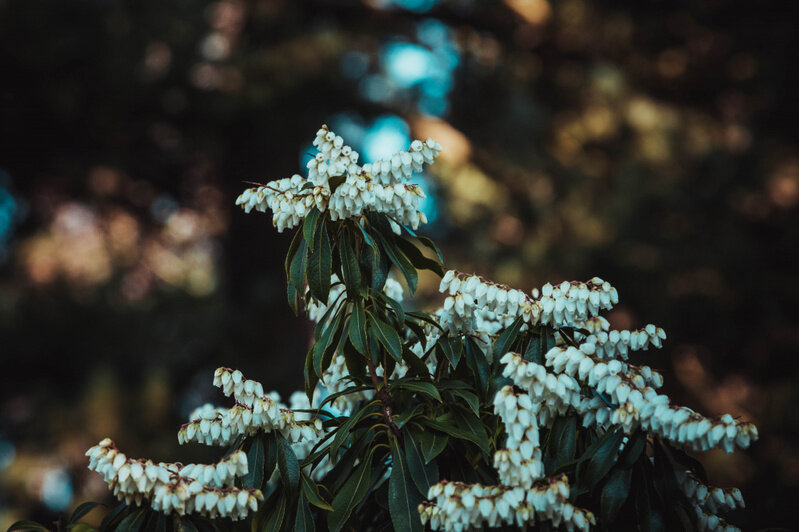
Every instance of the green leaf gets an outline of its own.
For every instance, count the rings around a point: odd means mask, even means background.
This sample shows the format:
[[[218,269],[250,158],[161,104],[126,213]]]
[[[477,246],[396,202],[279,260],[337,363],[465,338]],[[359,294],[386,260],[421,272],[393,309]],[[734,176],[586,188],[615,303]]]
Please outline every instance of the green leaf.
[[[282,435],[278,435],[277,440],[277,462],[278,468],[284,488],[288,489],[293,492],[297,490],[299,486],[300,470],[297,458],[288,441]]]
[[[88,513],[95,508],[101,504],[97,502],[86,502],[79,505],[73,512],[69,519],[70,524],[76,523],[84,516]]]
[[[624,432],[618,428],[596,451],[588,463],[585,475],[585,480],[589,488],[593,488],[608,472],[613,466],[618,458],[620,445],[624,436]]]
[[[448,441],[448,436],[436,431],[430,430],[428,431],[422,431],[419,435],[419,440],[423,456],[426,464],[433,460],[446,448]]]
[[[643,431],[638,430],[631,436],[620,457],[618,466],[623,469],[631,469],[643,453],[645,449],[647,441],[646,435]]]
[[[391,261],[402,273],[406,281],[410,294],[414,294],[418,281],[418,275],[416,270],[409,260],[396,246],[393,242],[385,238],[377,232],[376,236],[383,250]]]
[[[404,310],[399,302],[388,296],[382,292],[378,292],[377,296],[391,307],[396,317],[398,322],[401,326],[406,324],[405,314]]]
[[[313,369],[320,378],[327,368],[332,358],[341,336],[343,332],[340,323],[344,314],[344,306],[342,305],[333,320],[325,327],[320,339],[313,347]]]
[[[397,331],[385,322],[374,316],[371,312],[367,312],[368,323],[374,335],[392,357],[398,362],[402,362],[402,343]]]
[[[636,493],[635,504],[639,532],[664,532],[666,529],[663,517],[659,510],[652,507],[651,494],[651,479],[647,473],[647,467],[642,463],[634,469],[638,472],[635,493]]]
[[[82,523],[77,523],[73,525],[68,525],[68,529],[72,532],[96,532],[94,528],[86,523],[80,522]],[[161,530],[155,530],[155,532],[161,532]],[[164,514],[159,514],[162,515]],[[165,532],[165,528],[164,531]]]
[[[166,532],[167,528],[167,516],[160,512],[156,512],[152,517],[150,521],[155,521],[148,524],[148,530],[150,529],[156,532]],[[77,532],[74,528],[72,532]]]
[[[424,404],[418,403],[411,409],[406,409],[398,414],[394,414],[392,418],[398,428],[401,428],[409,422],[412,419],[424,413]]]
[[[427,313],[419,311],[406,311],[406,315],[429,324],[435,327],[440,331],[444,332],[444,329],[442,327],[434,317]]]
[[[449,362],[453,369],[456,369],[459,361],[463,352],[463,345],[460,338],[451,338],[447,336],[442,336],[439,340],[437,346]]]
[[[491,370],[485,355],[475,341],[470,336],[466,342],[466,361],[467,365],[476,379],[480,384],[480,388],[484,393],[488,390],[491,374]]]
[[[337,429],[336,434],[330,446],[330,454],[331,458],[336,456],[340,447],[350,435],[351,431],[364,415],[376,411],[376,407],[373,403],[368,403],[351,416]]]
[[[308,251],[313,252],[315,247],[315,234],[319,225],[319,220],[321,213],[318,208],[314,206],[304,219],[302,230],[304,239],[308,246]]]
[[[358,300],[353,303],[352,312],[349,319],[348,328],[348,334],[350,341],[355,349],[364,355],[368,354],[368,342],[366,332],[366,318],[362,300]]]
[[[445,433],[452,437],[462,440],[467,440],[477,445],[486,454],[490,453],[488,439],[483,426],[475,416],[459,411],[456,411],[442,415],[433,420],[425,420],[425,423],[431,428]]]
[[[307,249],[305,240],[301,239],[296,252],[289,266],[287,289],[288,301],[290,306],[296,315],[299,310],[299,299],[304,296],[305,281],[307,265]]]
[[[508,328],[504,330],[494,343],[493,352],[493,356],[494,360],[500,360],[502,356],[509,352],[514,342],[515,342],[524,323],[523,317],[519,315]]]
[[[333,176],[328,179],[328,185],[330,188],[330,194],[332,195],[336,190],[339,186],[345,182],[347,177],[346,174],[339,175]]]
[[[443,402],[439,392],[434,384],[429,382],[415,381],[410,380],[408,381],[398,381],[391,386],[394,388],[403,389],[422,394],[439,402]]]
[[[120,523],[116,529],[117,532],[138,532],[144,523],[146,516],[146,512],[144,508],[141,508],[127,515]]]
[[[196,525],[187,517],[179,518],[176,515],[173,523],[175,532],[198,532]]]
[[[424,531],[417,508],[422,499],[415,486],[409,472],[407,463],[396,439],[392,439],[392,468],[389,480],[388,490],[389,494],[389,509],[394,529],[398,531]]]
[[[420,493],[426,495],[430,486],[439,481],[439,473],[436,461],[427,462],[425,461],[419,445],[419,435],[418,431],[407,431],[405,440],[406,454],[405,455],[411,477]]]
[[[341,239],[338,245],[339,249],[343,279],[347,291],[348,297],[353,297],[359,292],[361,285],[361,274],[357,258],[354,251],[352,241],[347,230],[341,232]]]
[[[100,526],[100,530],[103,531],[107,530],[128,507],[126,503],[122,502],[106,514],[103,519]]]
[[[303,231],[298,229],[295,233],[290,244],[284,263],[284,270],[286,274],[287,279],[290,279],[290,273],[291,265],[294,259],[299,248],[301,242],[303,242]]]
[[[609,527],[613,522],[616,516],[628,497],[630,490],[630,486],[632,474],[632,469],[614,469],[610,473],[601,493],[600,503],[601,513],[601,519],[604,524]]]
[[[479,399],[477,395],[469,391],[459,389],[455,389],[448,392],[453,395],[462,399],[466,402],[472,411],[477,416],[479,416],[479,407],[480,403]]]
[[[314,238],[313,245],[308,254],[307,278],[310,294],[323,304],[327,304],[330,287],[330,281],[332,273],[332,257],[331,244],[326,225],[323,218],[322,218],[318,228],[315,233]]]
[[[13,523],[7,532],[18,531],[42,531],[47,532],[49,529],[40,524],[33,521],[27,520],[24,520]]]
[[[295,532],[311,532],[315,531],[314,516],[304,495],[301,495],[297,503],[297,511],[295,519],[295,524],[294,528]]]
[[[439,277],[443,277],[444,273],[440,262],[428,258],[414,245],[401,237],[395,237],[394,241],[396,245],[416,269],[426,269],[436,273]]]
[[[558,465],[571,461],[574,457],[576,450],[577,424],[577,419],[575,416],[559,417],[553,426],[553,434],[557,430],[557,438],[554,442],[556,445],[554,456]]]
[[[374,448],[369,454],[366,460],[363,460],[348,478],[336,494],[332,502],[333,511],[328,514],[328,526],[332,532],[337,532],[343,528],[350,516],[354,508],[366,497],[370,483]]]
[[[332,506],[322,498],[319,492],[317,484],[307,475],[304,472],[301,476],[301,480],[302,492],[305,499],[312,504],[317,507],[324,510],[331,511],[333,510]]]
[[[420,243],[435,252],[440,262],[443,263],[443,257],[440,251],[434,242],[430,239],[426,237],[422,236],[416,236]]]
[[[247,455],[248,468],[248,472],[243,481],[244,488],[255,488],[260,489],[263,483],[265,471],[265,454],[263,441],[259,437],[255,437],[253,440]]]
[[[312,404],[316,386],[319,381],[319,374],[317,374],[314,365],[314,356],[313,356],[315,345],[308,349],[306,356],[304,370],[304,384],[305,392],[310,404]]]
[[[262,532],[276,532],[280,530],[283,524],[285,517],[287,504],[286,495],[285,493],[281,491],[278,496],[277,502],[270,510],[262,524],[261,529]]]

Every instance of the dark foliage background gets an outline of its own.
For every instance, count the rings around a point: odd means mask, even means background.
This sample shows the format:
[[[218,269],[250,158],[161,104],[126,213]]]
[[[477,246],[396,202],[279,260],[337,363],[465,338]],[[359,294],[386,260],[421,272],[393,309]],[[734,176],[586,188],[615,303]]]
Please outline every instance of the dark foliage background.
[[[527,289],[549,281],[600,276],[617,285],[623,303],[609,317],[618,328],[657,323],[670,333],[665,350],[642,356],[667,373],[666,389],[674,399],[708,414],[730,413],[756,422],[763,437],[748,453],[702,455],[715,485],[740,485],[749,506],[729,519],[747,529],[794,525],[792,506],[799,493],[799,418],[797,403],[799,188],[796,18],[786,2],[674,2],[515,0],[216,1],[192,0],[0,0],[0,354],[3,382],[0,398],[0,529],[21,518],[52,519],[84,500],[108,498],[100,477],[87,471],[83,450],[108,435],[130,454],[166,460],[210,459],[209,449],[177,449],[176,428],[193,406],[218,399],[209,383],[218,365],[237,367],[285,395],[301,385],[301,366],[310,326],[287,311],[282,270],[288,235],[277,235],[264,215],[243,215],[232,203],[247,181],[267,181],[300,171],[314,132],[325,121],[366,156],[384,156],[414,137],[434,136],[446,150],[423,183],[430,194],[428,234],[441,241],[447,265]],[[435,303],[435,278],[422,281],[419,306]]]

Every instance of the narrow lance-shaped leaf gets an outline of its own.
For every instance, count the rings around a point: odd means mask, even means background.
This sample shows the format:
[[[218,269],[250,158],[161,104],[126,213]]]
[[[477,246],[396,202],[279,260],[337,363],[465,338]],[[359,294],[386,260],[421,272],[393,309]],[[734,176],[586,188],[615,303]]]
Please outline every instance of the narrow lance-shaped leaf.
[[[352,244],[353,240],[350,236],[346,228],[341,234],[341,240],[339,244],[340,259],[343,278],[347,291],[349,297],[354,297],[360,289],[361,285],[361,274],[357,258]]]
[[[333,511],[328,514],[328,526],[332,532],[337,532],[343,528],[350,516],[354,508],[363,500],[367,493],[371,477],[373,450],[369,454],[352,473],[347,480],[338,491],[332,502]]]
[[[523,317],[519,316],[514,321],[497,339],[494,344],[493,353],[494,360],[498,360],[508,352],[517,338],[522,326],[524,322]]]
[[[311,532],[315,531],[314,516],[304,495],[301,495],[297,503],[297,512],[295,518],[295,524],[294,528],[295,532]]]
[[[332,272],[332,253],[330,240],[324,218],[320,218],[319,226],[316,230],[314,237],[313,246],[308,253],[307,279],[309,288],[311,295],[324,304],[328,302],[328,297]]]
[[[376,317],[371,312],[367,312],[368,322],[373,334],[391,356],[398,362],[402,362],[402,343],[397,331],[388,324]]]
[[[414,482],[420,493],[427,494],[429,487],[439,481],[439,473],[436,461],[427,462],[424,460],[419,443],[419,435],[417,431],[407,431],[405,441],[406,452],[405,456],[410,474]]]
[[[278,468],[284,487],[292,491],[296,491],[299,485],[300,471],[298,460],[288,441],[282,436],[278,436],[277,459]]]
[[[349,319],[348,328],[348,334],[350,341],[355,349],[364,355],[368,353],[368,342],[366,334],[366,317],[362,300],[358,300],[353,303],[352,312]]]
[[[306,474],[302,472],[301,479],[302,491],[304,496],[308,502],[321,509],[329,511],[333,510],[332,506],[323,499],[319,493],[317,484]]]
[[[601,493],[600,501],[601,517],[602,521],[606,526],[610,526],[621,508],[627,499],[630,491],[630,486],[632,474],[632,469],[614,469],[610,473]]]
[[[244,486],[248,488],[256,488],[260,489],[262,485],[264,477],[265,459],[265,455],[263,442],[261,438],[255,437],[247,454],[248,472],[244,480]]]
[[[313,207],[307,215],[303,223],[302,231],[304,239],[308,246],[309,251],[314,251],[315,247],[315,234],[319,224],[319,220],[321,213],[316,207]]]
[[[389,509],[394,529],[398,531],[424,531],[417,508],[422,499],[411,477],[407,463],[397,440],[392,438],[392,468],[389,480],[388,490],[389,494]]]

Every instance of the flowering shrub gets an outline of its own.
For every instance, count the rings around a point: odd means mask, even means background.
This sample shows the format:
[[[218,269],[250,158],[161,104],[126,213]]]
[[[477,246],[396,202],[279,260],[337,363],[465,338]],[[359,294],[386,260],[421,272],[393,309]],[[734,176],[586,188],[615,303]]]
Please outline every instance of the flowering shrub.
[[[204,529],[299,530],[328,529],[463,530],[485,527],[534,527],[548,529],[733,530],[718,514],[744,506],[739,490],[710,487],[701,464],[685,452],[719,447],[729,453],[758,439],[756,427],[726,415],[713,419],[672,403],[659,389],[664,382],[658,371],[629,361],[634,352],[660,347],[667,334],[654,324],[634,331],[614,331],[600,314],[618,303],[617,290],[601,279],[544,286],[529,293],[454,270],[444,271],[436,244],[414,232],[426,219],[417,207],[424,193],[406,180],[436,159],[441,147],[431,139],[413,142],[409,150],[360,167],[357,153],[324,126],[315,134],[316,157],[308,163],[308,178],[297,175],[243,191],[237,202],[246,211],[271,211],[277,231],[298,227],[285,260],[288,302],[295,313],[303,309],[316,324],[313,344],[305,356],[305,390],[291,395],[288,405],[237,370],[218,368],[212,382],[235,402],[231,407],[201,406],[178,432],[179,443],[198,443],[228,448],[215,465],[159,463],[126,457],[108,438],[89,450],[89,467],[101,474],[122,504],[105,517],[101,530],[187,530]],[[442,308],[430,313],[404,309],[402,280],[412,295],[423,268],[441,276]],[[74,523],[93,506],[82,506],[70,522]]]

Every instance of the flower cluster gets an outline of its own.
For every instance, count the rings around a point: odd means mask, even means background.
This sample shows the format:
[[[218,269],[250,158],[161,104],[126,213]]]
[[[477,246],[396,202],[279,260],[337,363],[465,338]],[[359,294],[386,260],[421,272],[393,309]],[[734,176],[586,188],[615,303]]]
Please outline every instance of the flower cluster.
[[[209,517],[229,517],[234,520],[242,519],[251,511],[255,511],[264,497],[258,489],[238,489],[233,486],[234,480],[246,474],[248,469],[246,453],[239,451],[214,464],[155,463],[150,460],[131,459],[117,449],[112,441],[107,438],[85,452],[90,459],[89,468],[101,474],[117,498],[131,504],[141,505],[145,500],[154,510],[169,514],[174,512],[180,515],[196,513]]]
[[[220,387],[226,396],[235,398],[236,404],[228,409],[205,408],[200,417],[183,424],[178,433],[178,439],[181,444],[194,441],[208,445],[229,445],[239,435],[251,435],[261,432],[278,431],[291,441],[296,442],[302,439],[316,440],[323,426],[320,419],[298,421],[293,411],[286,408],[281,408],[277,400],[263,393],[263,386],[256,381],[245,379],[240,371],[227,368],[218,368],[214,375],[214,385]]]
[[[568,501],[569,493],[568,481],[565,475],[536,483],[528,489],[505,486],[487,486],[443,481],[430,486],[427,496],[429,501],[418,505],[423,524],[429,524],[431,529],[453,531],[471,530],[484,524],[490,527],[509,525],[524,527],[532,525],[538,520],[547,520],[570,531],[575,530],[587,531],[596,520],[592,513],[574,506]]]
[[[494,465],[499,475],[500,482],[504,485],[520,487],[526,489],[531,487],[534,482],[544,477],[544,466],[540,447],[538,428],[531,398],[526,393],[516,394],[512,386],[506,386],[496,394],[494,401],[494,409],[496,414],[500,416],[504,424],[507,437],[505,444],[505,449],[498,450],[494,457]]]
[[[427,221],[424,213],[419,211],[419,203],[425,196],[420,187],[402,182],[422,170],[424,164],[432,164],[442,147],[432,139],[413,141],[409,150],[395,153],[390,159],[358,166],[359,154],[343,143],[343,139],[324,126],[317,132],[314,142],[318,152],[308,163],[308,178],[297,175],[245,190],[235,202],[247,212],[272,210],[273,223],[279,231],[298,226],[314,206],[322,212],[329,211],[332,221],[360,216],[367,211],[387,214],[396,233],[400,231],[400,224],[410,225],[414,230]]]
[[[564,282],[554,287],[548,283],[540,290],[534,289],[529,297],[522,291],[485,280],[476,275],[469,276],[455,270],[446,271],[440,283],[440,292],[449,294],[444,303],[442,321],[453,332],[473,332],[476,328],[476,310],[480,309],[484,317],[497,322],[497,329],[507,326],[520,315],[529,326],[548,325],[555,327],[578,327],[596,315],[601,310],[610,310],[618,301],[618,293],[608,282],[596,277],[587,282]]]

